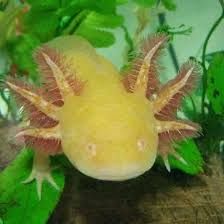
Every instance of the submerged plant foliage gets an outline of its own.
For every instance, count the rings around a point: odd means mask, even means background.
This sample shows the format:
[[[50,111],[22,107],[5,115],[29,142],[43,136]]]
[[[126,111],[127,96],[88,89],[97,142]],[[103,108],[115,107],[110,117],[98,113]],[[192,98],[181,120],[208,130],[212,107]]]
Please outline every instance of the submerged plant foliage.
[[[64,186],[64,176],[62,171],[58,170],[55,173],[55,178],[60,190],[56,191],[50,186],[46,183],[43,188],[45,196],[40,202],[37,196],[35,188],[36,188],[34,181],[32,184],[26,185],[22,183],[23,179],[28,175],[32,165],[32,154],[33,154],[31,150],[23,149],[20,154],[5,171],[0,174],[0,216],[4,223],[12,223],[37,224],[46,223],[50,213],[52,212],[58,201],[60,197],[61,192]]]
[[[4,58],[0,72],[0,81],[4,82],[7,77],[11,76],[40,85],[40,78],[32,56],[35,49],[43,43],[63,35],[78,35],[84,37],[96,48],[105,48],[110,47],[118,41],[115,36],[114,31],[118,29],[122,30],[127,47],[124,54],[124,69],[128,68],[136,53],[136,48],[142,33],[150,22],[149,15],[149,10],[155,10],[158,14],[159,25],[156,31],[168,33],[171,38],[169,45],[169,55],[176,70],[179,68],[176,53],[173,48],[172,42],[176,35],[190,35],[193,27],[182,25],[175,27],[168,24],[165,19],[166,10],[174,11],[179,9],[174,0],[47,0],[0,0],[0,58]],[[224,5],[223,0],[219,0],[222,12],[208,32],[203,45],[202,55],[198,59],[203,69],[201,89],[194,93],[192,97],[187,97],[182,106],[182,111],[185,117],[188,117],[202,126],[202,134],[200,139],[184,141],[174,147],[187,164],[183,164],[172,156],[168,156],[171,168],[178,169],[188,174],[195,175],[203,172],[204,159],[207,155],[218,151],[220,143],[224,138],[224,54],[222,49],[218,52],[207,53],[207,47],[211,37],[224,18]],[[35,183],[27,185],[20,184],[31,170],[32,151],[22,149],[19,155],[5,170],[0,173],[0,224],[11,224],[15,223],[40,224],[45,224],[60,198],[64,185],[64,173],[60,170],[54,173],[57,183],[60,187],[60,191],[54,191],[46,182],[44,185],[43,194],[48,196],[39,201],[35,190]],[[21,115],[17,112],[18,108],[5,87],[0,86],[0,96],[7,106],[7,114],[2,113],[0,107],[0,121],[21,121]],[[136,31],[133,35],[126,26],[124,17],[118,13],[118,8],[133,3],[136,9],[137,26]],[[65,166],[69,167],[68,161]],[[158,164],[162,166],[160,162],[158,159]]]

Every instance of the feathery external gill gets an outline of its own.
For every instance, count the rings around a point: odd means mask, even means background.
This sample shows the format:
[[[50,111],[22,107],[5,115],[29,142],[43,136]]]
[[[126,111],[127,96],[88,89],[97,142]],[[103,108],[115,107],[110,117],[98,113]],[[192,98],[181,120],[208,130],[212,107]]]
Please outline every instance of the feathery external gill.
[[[166,35],[161,34],[157,36],[156,35],[145,41],[142,45],[141,49],[142,55],[138,56],[133,62],[132,69],[126,76],[123,81],[124,85],[128,91],[133,92],[141,90],[152,103],[152,107],[154,111],[154,115],[157,120],[156,124],[159,138],[158,154],[163,158],[167,170],[170,171],[170,167],[168,159],[168,155],[171,154],[176,158],[185,163],[184,159],[177,154],[172,145],[175,141],[179,141],[187,138],[198,137],[200,130],[200,126],[192,122],[177,119],[176,114],[182,100],[194,87],[200,73],[200,67],[196,62],[190,61],[186,62],[181,68],[179,74],[173,79],[164,85],[161,84],[157,75],[158,71],[158,57],[165,44],[168,39]]]
[[[52,155],[61,153],[61,140],[57,115],[58,112],[64,103],[64,98],[70,94],[79,95],[83,87],[84,83],[77,78],[70,68],[68,59],[64,56],[60,54],[55,50],[54,50],[45,46],[40,48],[35,52],[34,59],[37,63],[39,72],[43,78],[43,82],[41,88],[36,88],[28,84],[25,84],[14,79],[9,79],[6,83],[10,89],[14,92],[21,104],[23,104],[29,120],[30,121],[30,125],[26,127],[18,133],[16,137],[24,142],[28,145],[47,154]]]
[[[132,64],[131,65],[131,69],[125,77],[124,76],[123,82],[126,89],[131,92],[140,91],[149,98],[158,91],[159,83],[157,72],[159,66],[158,63],[158,58],[165,46],[166,42],[169,38],[164,34],[157,34],[153,36],[148,38],[149,39],[144,40],[140,47],[140,51],[137,58],[133,60]]]
[[[154,113],[158,119],[164,119],[175,118],[178,107],[179,108],[183,98],[194,88],[196,83],[199,78],[200,70],[200,68],[198,64],[190,60],[184,64],[183,65],[180,69],[179,73],[175,78],[171,80],[163,86],[161,88],[156,99],[153,102]]]

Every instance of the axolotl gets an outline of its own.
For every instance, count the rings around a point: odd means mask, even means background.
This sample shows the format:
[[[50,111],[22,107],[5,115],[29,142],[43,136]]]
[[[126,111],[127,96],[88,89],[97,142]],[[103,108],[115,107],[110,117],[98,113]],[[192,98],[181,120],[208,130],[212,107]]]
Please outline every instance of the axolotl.
[[[23,105],[27,113],[27,125],[17,133],[16,138],[23,139],[27,145],[31,145],[35,151],[32,171],[25,183],[36,180],[38,196],[41,197],[41,189],[43,181],[47,181],[57,189],[58,187],[51,175],[51,170],[49,157],[62,153],[66,156],[75,167],[84,174],[100,180],[121,181],[136,177],[151,169],[158,155],[162,158],[168,171],[170,171],[168,156],[172,155],[183,163],[187,163],[173,148],[173,142],[198,135],[200,128],[198,124],[177,118],[177,111],[184,96],[194,88],[200,68],[196,62],[188,61],[183,64],[177,76],[165,84],[161,84],[158,77],[158,57],[168,41],[168,36],[164,34],[155,34],[144,40],[141,44],[135,58],[127,71],[121,76],[117,68],[109,61],[97,53],[93,46],[81,37],[75,36],[67,36],[59,37],[43,45],[35,51],[34,56],[42,82],[41,87],[35,87],[15,79],[6,81],[7,85]]]

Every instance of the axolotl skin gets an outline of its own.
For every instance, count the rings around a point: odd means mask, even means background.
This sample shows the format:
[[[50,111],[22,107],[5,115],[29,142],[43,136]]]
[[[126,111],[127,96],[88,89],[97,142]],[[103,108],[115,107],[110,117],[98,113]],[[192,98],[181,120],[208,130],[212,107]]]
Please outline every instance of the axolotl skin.
[[[165,47],[168,37],[163,34],[156,34],[143,41],[137,55],[126,74],[120,75],[118,70],[105,58],[97,54],[94,48],[85,40],[80,37],[74,36],[59,37],[45,44],[35,52],[34,57],[39,73],[42,78],[42,84],[40,88],[25,84],[17,80],[7,80],[7,85],[15,94],[27,112],[27,126],[18,132],[16,137],[24,140],[27,145],[31,145],[35,150],[33,169],[25,183],[36,180],[37,184],[38,196],[41,197],[41,187],[44,180],[50,182],[54,187],[58,188],[51,175],[49,156],[63,153],[77,169],[86,175],[101,180],[120,181],[137,177],[152,168],[157,156],[161,156],[168,171],[171,171],[167,155],[172,155],[184,163],[187,163],[172,147],[173,142],[189,137],[196,137],[200,128],[196,123],[176,118],[176,113],[181,103],[182,98],[192,89],[200,69],[195,62],[189,61],[182,66],[178,75],[167,83],[162,85],[157,76],[158,65],[157,60],[161,51]]]

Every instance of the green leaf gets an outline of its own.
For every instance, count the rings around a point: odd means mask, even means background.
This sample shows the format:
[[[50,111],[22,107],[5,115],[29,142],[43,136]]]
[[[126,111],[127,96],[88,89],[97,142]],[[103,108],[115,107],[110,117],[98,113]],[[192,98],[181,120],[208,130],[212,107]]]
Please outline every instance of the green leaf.
[[[141,6],[146,7],[151,7],[157,4],[158,1],[156,0],[132,0],[136,3]],[[162,0],[160,1],[165,8],[170,11],[174,11],[176,9],[176,5],[173,0]]]
[[[57,10],[60,5],[60,0],[37,0],[39,1],[35,0],[27,0],[27,3],[29,3],[32,9],[33,11],[33,9],[42,11],[51,10]]]
[[[180,161],[176,159],[172,156],[169,156],[169,163],[170,161],[171,168],[178,169],[179,169],[186,173],[193,175],[195,175],[203,171],[203,163],[204,165],[203,159],[199,151],[199,150],[193,140],[188,140],[180,143],[176,149],[177,153],[188,163],[186,164],[184,164]]]
[[[224,80],[224,54],[216,54],[213,58],[208,69],[208,78],[207,95],[209,100],[210,100],[212,107],[216,114],[224,115],[224,90],[223,86]]]
[[[110,14],[115,13],[116,9],[116,0],[99,0],[95,1],[89,0],[81,0],[82,3],[83,1],[83,5],[86,9],[87,8],[91,9],[100,13],[106,13]]]
[[[7,0],[0,0],[0,10],[4,10],[8,2]]]
[[[200,110],[201,110],[200,104],[201,100],[201,93],[199,96],[199,93],[195,92],[189,96],[185,97],[181,106],[181,112],[183,112],[181,119],[182,118],[190,118],[190,120],[194,120],[195,121],[199,119]]]
[[[107,31],[102,30],[98,30],[94,28],[87,26],[83,24],[77,29],[76,34],[81,36],[88,40],[94,47],[107,47],[115,43],[115,38],[113,34]]]
[[[111,14],[115,13],[116,9],[116,0],[99,0],[95,1],[91,0],[62,0],[62,7],[73,10],[79,9],[81,10],[85,10],[87,9],[98,12],[98,13],[107,14]]]
[[[222,50],[214,52],[213,52],[205,55],[205,60],[209,63],[211,63],[212,59],[218,54],[224,54],[224,51]]]
[[[176,5],[173,0],[161,0],[162,3],[167,10],[172,11],[176,10]]]
[[[23,7],[19,5],[19,6],[14,2],[10,1],[5,10],[6,11],[0,12],[0,48],[2,48],[5,44],[7,40],[11,38],[15,33],[15,24],[16,18],[21,12],[22,8]]]
[[[95,12],[91,12],[85,19],[85,24],[89,26],[103,28],[115,28],[122,25],[124,20],[122,16],[110,14],[100,14]]]
[[[8,43],[8,49],[12,58],[14,64],[16,64],[19,70],[19,71],[27,73],[31,76],[31,78],[35,79],[37,78],[36,67],[32,57],[33,51],[40,43],[39,39],[33,35],[30,35],[26,34],[22,36],[19,36],[15,39]]]
[[[77,28],[75,33],[87,39],[93,46],[98,47],[107,47],[111,45],[115,42],[115,38],[108,28],[115,28],[121,26],[123,22],[123,17],[121,16],[110,14],[101,14],[94,12],[90,12],[81,23],[78,28]]]
[[[55,37],[57,29],[60,23],[60,20],[57,14],[54,12],[36,11],[31,9],[23,18],[26,30],[26,33],[28,33],[34,36],[40,40],[41,42],[45,42]]]
[[[37,194],[36,185],[35,181],[29,184],[22,184],[21,182],[26,179],[31,171],[32,163],[32,155],[33,153],[29,150],[22,150],[18,157],[17,157],[13,163],[0,174],[0,217],[4,224],[13,224],[17,223],[28,224],[45,224],[56,205],[59,199],[64,186],[64,176],[62,172],[58,170],[52,175],[60,188],[60,192],[56,190],[46,182],[43,185],[42,199],[39,201]]]
[[[156,4],[157,0],[134,0],[134,2],[141,6],[147,7],[151,7]]]
[[[120,5],[128,3],[128,0],[116,0],[116,4],[119,5]]]
[[[190,35],[192,32],[192,27],[189,27],[183,24],[180,25],[176,27],[172,27],[167,24],[165,24],[158,27],[157,32],[161,32],[166,33],[171,36],[178,35]]]

